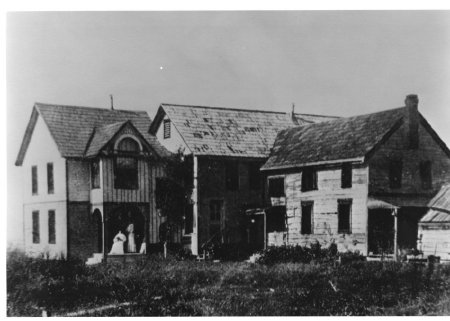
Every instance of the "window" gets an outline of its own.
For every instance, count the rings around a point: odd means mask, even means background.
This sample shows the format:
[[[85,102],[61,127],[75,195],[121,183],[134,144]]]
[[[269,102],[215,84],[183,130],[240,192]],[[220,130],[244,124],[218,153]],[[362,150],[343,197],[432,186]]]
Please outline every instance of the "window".
[[[431,162],[429,161],[424,161],[426,162],[421,162],[419,166],[422,186],[423,189],[431,189],[432,187],[432,179]]]
[[[389,173],[390,188],[401,188],[402,184],[402,161],[400,160],[395,160],[390,162]]]
[[[352,187],[352,164],[350,163],[345,163],[342,165],[341,176],[341,187],[344,188],[348,188]]]
[[[269,197],[281,197],[285,196],[284,177],[277,177],[273,178],[269,178],[268,183],[269,187]]]
[[[100,188],[100,161],[98,160],[94,160],[91,164],[91,185],[92,189]]]
[[[115,178],[114,187],[117,189],[138,189],[138,164],[137,159],[129,157],[116,157],[115,162]]]
[[[166,139],[170,138],[171,136],[171,123],[169,119],[165,119],[163,123],[163,138]]]
[[[114,187],[117,189],[138,189],[138,161],[135,157],[129,156],[118,156],[115,158],[114,169],[115,176]],[[134,139],[130,138],[123,138],[119,143],[117,148],[119,153],[127,155],[134,153],[136,155],[139,151],[139,145]]]
[[[216,222],[220,222],[221,218],[221,213],[222,209],[223,201],[219,200],[214,200],[210,202],[210,221]]]
[[[189,204],[185,206],[185,211],[184,230],[184,234],[191,234],[193,231],[193,204]]]
[[[238,166],[238,162],[230,161],[226,163],[225,171],[226,181],[226,186],[227,190],[231,191],[235,191],[239,189],[239,177]]]
[[[47,163],[47,180],[48,194],[53,194],[54,192],[54,178],[53,167],[53,163]]]
[[[39,211],[33,211],[32,214],[32,239],[33,243],[37,244],[40,243],[40,230],[39,215]]]
[[[32,166],[31,171],[32,169],[32,193],[33,195],[37,195],[38,193],[38,177],[37,166]]]
[[[313,206],[313,202],[302,202],[301,205],[301,216],[302,214],[301,221],[301,234],[312,234],[312,218]]]
[[[55,223],[55,210],[49,210],[48,213],[48,234],[49,232],[48,239],[48,243],[51,244],[55,244],[56,242]]]
[[[338,200],[338,233],[343,233],[350,234],[351,232],[351,222],[350,217],[351,219],[351,214],[352,200],[350,199],[346,199],[342,200]]]
[[[255,162],[253,162],[248,164],[249,185],[250,190],[256,190],[260,189],[261,185],[261,183],[260,164]]]
[[[311,167],[310,167],[303,169],[302,177],[302,181],[301,190],[304,191],[308,191],[317,189],[317,173],[315,169]]]

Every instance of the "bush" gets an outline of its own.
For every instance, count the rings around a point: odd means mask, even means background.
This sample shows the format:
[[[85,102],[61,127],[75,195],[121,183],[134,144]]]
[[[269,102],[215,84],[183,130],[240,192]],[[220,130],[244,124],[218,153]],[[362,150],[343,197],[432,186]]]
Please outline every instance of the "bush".
[[[293,246],[273,246],[269,247],[265,250],[259,252],[260,256],[258,259],[258,263],[266,264],[285,263],[309,263],[312,261],[318,262],[333,261],[337,258],[337,245],[333,243],[327,248],[322,249],[320,243],[317,242],[312,244],[310,248],[297,245]]]

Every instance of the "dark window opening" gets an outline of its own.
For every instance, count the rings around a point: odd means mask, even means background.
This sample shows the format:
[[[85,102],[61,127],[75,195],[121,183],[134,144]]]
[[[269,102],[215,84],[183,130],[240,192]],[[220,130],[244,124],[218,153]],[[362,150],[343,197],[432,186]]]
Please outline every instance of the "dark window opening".
[[[301,190],[304,191],[316,190],[317,188],[317,171],[313,168],[309,167],[304,169],[302,175],[302,181]]]
[[[114,164],[114,187],[117,189],[138,189],[138,161],[136,158],[128,157],[116,157]]]
[[[39,215],[39,211],[33,211],[32,214],[32,237],[33,243],[37,244],[40,243],[40,230]]]
[[[227,190],[231,191],[235,191],[239,189],[239,172],[238,163],[236,162],[231,161],[226,163],[225,173],[226,179],[226,186]]]
[[[185,212],[184,229],[184,233],[187,234],[191,234],[193,231],[193,204],[187,204],[185,208]]]
[[[312,234],[312,223],[313,203],[311,202],[302,202],[301,207],[301,234]]]
[[[53,167],[53,163],[47,163],[47,180],[48,194],[53,194],[54,192],[54,176]]]
[[[430,161],[420,162],[420,174],[422,186],[423,189],[431,189],[432,187],[432,176],[431,163]]]
[[[276,207],[272,207],[266,212],[267,228],[267,233],[276,232],[282,232],[286,230],[286,207],[284,206],[274,206]]]
[[[34,195],[38,194],[38,177],[37,166],[32,166],[31,171],[32,169],[32,194]]]
[[[223,201],[219,200],[214,200],[210,202],[210,221],[215,222],[220,222],[221,218],[222,207],[223,205]]]
[[[49,210],[48,213],[48,231],[49,235],[48,236],[48,240],[49,244],[54,244],[56,243],[56,239],[55,220],[55,210]]]
[[[352,164],[350,163],[345,163],[342,165],[341,180],[341,187],[344,188],[348,188],[352,187]]]
[[[352,200],[338,200],[338,233],[342,233],[349,234],[351,233],[351,214]]]
[[[284,177],[278,177],[274,178],[269,178],[268,183],[269,187],[269,197],[281,197],[285,196],[285,194]]]
[[[100,161],[98,160],[96,160],[91,163],[91,181],[92,189],[100,188]]]
[[[248,164],[249,184],[249,188],[252,190],[256,190],[260,189],[261,185],[261,181],[260,164],[255,162],[256,163],[250,163]]]
[[[401,188],[402,184],[402,161],[400,160],[394,160],[396,161],[391,161],[389,169],[389,174],[390,188]]]
[[[166,139],[170,138],[171,136],[171,123],[169,119],[165,119],[163,123],[163,138]]]
[[[140,149],[138,142],[132,138],[126,137],[121,140],[118,145],[117,150],[121,152],[130,153],[137,153],[141,150]]]

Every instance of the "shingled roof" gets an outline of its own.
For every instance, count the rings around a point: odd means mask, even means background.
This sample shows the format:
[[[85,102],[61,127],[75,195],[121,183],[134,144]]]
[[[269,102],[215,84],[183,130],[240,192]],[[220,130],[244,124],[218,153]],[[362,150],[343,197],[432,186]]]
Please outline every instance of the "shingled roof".
[[[264,158],[268,156],[278,131],[299,124],[313,123],[336,118],[337,117],[302,114],[296,114],[294,119],[287,113],[269,111],[186,105],[166,104],[161,104],[150,131],[155,133],[163,118],[165,113],[182,137],[190,151],[197,155]]]
[[[396,125],[400,125],[403,118],[406,112],[406,107],[403,107],[375,113],[345,118],[287,129],[282,131],[278,134],[274,144],[273,150],[267,162],[263,165],[262,170],[281,169],[331,162],[341,160],[360,159],[366,156]]]
[[[155,136],[149,134],[148,129],[151,123],[151,120],[146,111],[114,110],[102,108],[97,108],[36,103],[34,106],[31,118],[25,133],[19,153],[16,161],[16,165],[21,165],[25,156],[38,115],[42,117],[50,132],[62,157],[74,157],[78,158],[85,157],[85,152],[88,144],[93,133],[95,128],[101,132],[96,139],[95,144],[100,143],[115,129],[119,129],[124,122],[130,121],[152,148],[159,157],[167,157],[169,153],[158,141]]]

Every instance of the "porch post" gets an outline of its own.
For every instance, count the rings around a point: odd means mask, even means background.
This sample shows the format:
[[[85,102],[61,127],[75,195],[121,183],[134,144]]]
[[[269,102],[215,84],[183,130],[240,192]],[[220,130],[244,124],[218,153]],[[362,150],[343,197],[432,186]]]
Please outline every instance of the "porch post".
[[[397,239],[398,231],[398,217],[397,208],[396,208],[394,209],[393,209],[394,223],[394,260],[397,261],[398,261],[398,243]]]
[[[264,216],[263,214],[264,218],[264,249],[268,248],[267,247],[267,223],[266,216],[266,212],[264,209]]]
[[[193,255],[198,255],[198,159],[195,155],[193,158],[193,191],[192,195],[193,201],[193,230],[191,236],[191,251]]]
[[[106,230],[106,220],[107,222],[105,210],[103,208],[102,219],[102,236],[103,234],[102,241],[102,246],[103,258],[103,262],[106,263],[107,259],[107,252],[106,241],[108,236]]]

